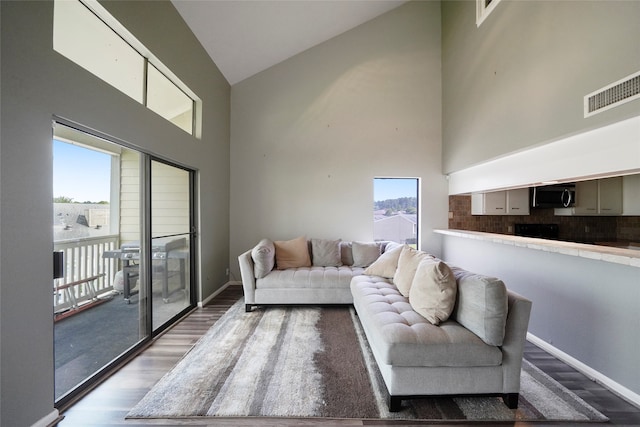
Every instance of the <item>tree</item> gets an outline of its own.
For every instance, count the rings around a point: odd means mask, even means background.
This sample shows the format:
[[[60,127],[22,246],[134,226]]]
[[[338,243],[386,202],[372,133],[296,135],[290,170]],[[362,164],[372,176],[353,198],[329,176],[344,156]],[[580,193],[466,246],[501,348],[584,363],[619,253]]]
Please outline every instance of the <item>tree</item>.
[[[53,202],[56,203],[74,203],[73,198],[68,197],[64,196],[57,196],[59,197],[54,197]]]

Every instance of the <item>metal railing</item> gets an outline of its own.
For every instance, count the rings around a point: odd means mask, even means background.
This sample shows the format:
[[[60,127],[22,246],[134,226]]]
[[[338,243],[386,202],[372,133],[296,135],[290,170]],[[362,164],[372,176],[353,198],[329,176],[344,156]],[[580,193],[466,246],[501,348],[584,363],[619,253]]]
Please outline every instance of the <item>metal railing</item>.
[[[64,255],[64,277],[54,280],[54,314],[70,309],[76,308],[84,303],[95,299],[102,294],[112,291],[114,278],[118,268],[117,259],[103,257],[104,252],[118,248],[119,235],[110,235],[106,236],[66,240],[54,242],[54,251],[62,251]]]

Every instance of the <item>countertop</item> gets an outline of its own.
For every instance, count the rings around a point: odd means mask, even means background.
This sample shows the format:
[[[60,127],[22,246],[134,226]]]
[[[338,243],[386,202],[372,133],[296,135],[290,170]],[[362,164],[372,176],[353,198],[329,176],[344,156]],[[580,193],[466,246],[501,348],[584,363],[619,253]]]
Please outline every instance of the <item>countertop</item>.
[[[440,234],[453,236],[527,248],[531,249],[557,253],[614,263],[640,268],[640,243],[635,242],[604,242],[600,244],[588,244],[544,239],[464,230],[448,229],[438,229],[433,232]]]

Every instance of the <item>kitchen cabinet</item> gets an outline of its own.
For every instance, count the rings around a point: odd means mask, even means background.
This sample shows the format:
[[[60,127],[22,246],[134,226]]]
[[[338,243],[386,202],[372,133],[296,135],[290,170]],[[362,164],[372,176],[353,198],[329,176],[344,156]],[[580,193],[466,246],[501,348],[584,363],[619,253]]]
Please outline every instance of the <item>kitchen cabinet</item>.
[[[472,193],[472,215],[529,215],[529,192],[528,188],[482,193]]]
[[[589,216],[593,215],[610,216],[621,215],[623,211],[623,202],[622,177],[610,178],[586,181],[577,182],[575,191],[576,197],[576,202],[574,207],[557,209],[554,210],[555,215],[564,216]]]
[[[623,215],[640,216],[640,174],[633,175],[628,175],[623,177]]]

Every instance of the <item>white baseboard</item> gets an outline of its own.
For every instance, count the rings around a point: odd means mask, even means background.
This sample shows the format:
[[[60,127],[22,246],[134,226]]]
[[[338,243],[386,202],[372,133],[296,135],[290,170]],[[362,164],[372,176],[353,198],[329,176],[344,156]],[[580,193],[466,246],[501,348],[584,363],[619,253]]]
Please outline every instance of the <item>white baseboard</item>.
[[[53,425],[55,422],[59,421],[60,417],[59,411],[55,408],[53,411],[42,418],[32,425],[32,427],[45,427]]]
[[[585,375],[594,381],[604,386],[613,392],[636,406],[640,406],[640,395],[618,383],[600,372],[592,368],[543,340],[530,333],[527,333],[527,340],[534,344]]]
[[[197,304],[199,308],[202,308],[214,298],[227,288],[227,287],[231,285],[236,284],[236,282],[229,281],[220,288],[210,295],[205,299]]]

